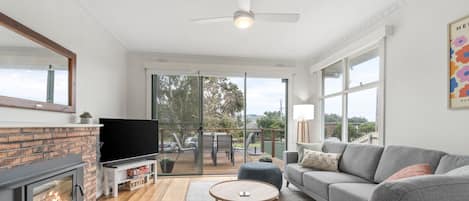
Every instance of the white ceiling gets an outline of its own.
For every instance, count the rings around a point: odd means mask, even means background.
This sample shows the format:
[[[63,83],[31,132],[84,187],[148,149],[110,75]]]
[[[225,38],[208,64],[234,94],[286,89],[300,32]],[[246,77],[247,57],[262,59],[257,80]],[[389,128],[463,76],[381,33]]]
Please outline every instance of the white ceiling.
[[[240,30],[234,27],[232,23],[200,24],[191,23],[190,19],[195,18],[231,15],[237,8],[237,0],[95,0],[79,0],[85,9],[89,12],[128,49],[132,51],[159,52],[186,54],[266,58],[302,59],[319,54],[321,50],[330,49],[329,45],[350,33],[355,28],[392,4],[395,0],[252,0],[252,9],[256,12],[297,12],[301,13],[300,21],[295,24],[269,23],[262,22],[256,23],[249,30]]]

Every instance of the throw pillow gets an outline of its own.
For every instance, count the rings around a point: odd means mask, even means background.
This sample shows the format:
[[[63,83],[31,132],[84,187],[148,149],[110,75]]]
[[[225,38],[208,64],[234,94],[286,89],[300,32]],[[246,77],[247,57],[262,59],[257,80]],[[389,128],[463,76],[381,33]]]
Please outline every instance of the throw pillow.
[[[333,153],[325,153],[323,152],[306,149],[305,149],[304,153],[304,157],[300,164],[304,167],[313,168],[320,170],[333,171],[338,171],[338,167],[339,161],[341,154]]]
[[[463,166],[452,170],[446,173],[445,175],[454,176],[469,176],[469,165],[467,166]]]
[[[297,143],[298,161],[298,163],[301,163],[304,157],[304,150],[307,149],[315,151],[322,151],[322,143]]]
[[[412,165],[404,168],[395,173],[386,179],[385,181],[394,181],[400,179],[413,177],[417,176],[428,175],[432,174],[432,169],[430,165],[431,164],[415,164],[417,165]]]

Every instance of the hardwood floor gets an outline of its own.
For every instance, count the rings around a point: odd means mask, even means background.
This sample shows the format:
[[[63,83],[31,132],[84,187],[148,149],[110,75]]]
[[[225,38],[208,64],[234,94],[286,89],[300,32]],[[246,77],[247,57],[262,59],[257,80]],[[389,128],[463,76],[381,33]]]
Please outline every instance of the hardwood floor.
[[[234,176],[193,176],[189,177],[185,176],[186,177],[158,177],[157,183],[153,185],[147,185],[147,186],[132,192],[128,191],[124,191],[120,192],[118,198],[106,197],[102,197],[97,201],[184,201],[186,198],[186,194],[188,190],[189,185],[191,181],[210,181],[231,180],[237,178]]]
[[[190,183],[194,181],[219,181],[236,179],[236,175],[241,164],[243,164],[243,157],[242,153],[236,152],[235,158],[236,160],[234,167],[222,152],[218,157],[218,165],[214,166],[212,162],[210,154],[204,154],[203,171],[204,175],[196,176],[159,176],[156,184],[151,184],[134,191],[120,191],[118,198],[108,197],[102,197],[97,200],[100,201],[185,201],[189,188]],[[174,174],[189,173],[198,172],[194,164],[194,157],[192,153],[183,153],[176,159],[177,154],[173,153],[168,154],[164,156],[177,160],[173,170]],[[272,162],[283,170],[283,161],[276,158]],[[257,161],[262,156],[252,156],[248,156],[248,161]],[[280,201],[285,200],[289,200],[281,197]],[[161,172],[160,166],[157,172]]]

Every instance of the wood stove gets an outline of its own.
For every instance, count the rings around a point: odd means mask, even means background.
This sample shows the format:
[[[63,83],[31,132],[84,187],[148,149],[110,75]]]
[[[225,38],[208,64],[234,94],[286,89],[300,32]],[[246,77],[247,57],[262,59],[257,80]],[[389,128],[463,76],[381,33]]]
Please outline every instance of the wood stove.
[[[28,165],[22,166],[8,170],[0,171],[0,200],[5,201],[83,201],[85,193],[83,187],[83,167],[85,164],[81,159],[81,155],[70,155],[63,158],[43,161]]]

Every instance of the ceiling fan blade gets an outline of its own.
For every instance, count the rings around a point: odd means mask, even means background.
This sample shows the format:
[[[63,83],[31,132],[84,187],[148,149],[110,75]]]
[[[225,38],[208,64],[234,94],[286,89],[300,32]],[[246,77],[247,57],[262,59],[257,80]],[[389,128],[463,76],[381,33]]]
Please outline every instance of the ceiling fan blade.
[[[260,21],[279,22],[294,23],[299,21],[300,15],[299,13],[255,13],[255,19]]]
[[[233,17],[231,16],[224,16],[222,17],[216,17],[204,18],[192,19],[191,21],[195,23],[205,24],[206,23],[215,23],[222,22],[233,21]]]
[[[238,0],[238,5],[239,9],[247,12],[251,11],[251,0]]]

